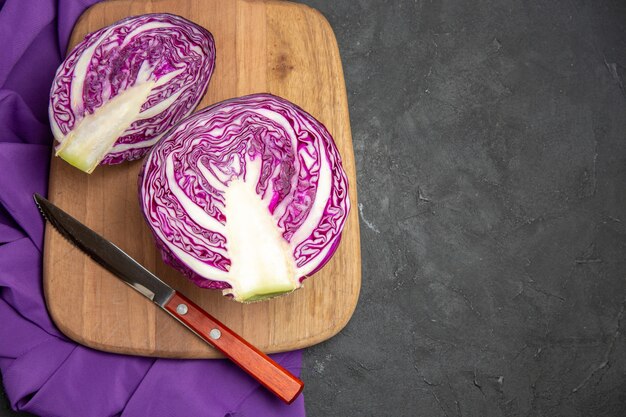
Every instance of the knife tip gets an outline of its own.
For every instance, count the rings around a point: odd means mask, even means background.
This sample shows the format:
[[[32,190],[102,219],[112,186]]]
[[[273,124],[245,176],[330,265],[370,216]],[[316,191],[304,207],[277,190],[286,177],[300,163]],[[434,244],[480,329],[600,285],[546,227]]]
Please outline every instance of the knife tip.
[[[37,193],[34,193],[33,196],[34,201],[41,214],[44,218],[45,220],[46,216],[42,206],[44,201],[46,201],[44,197]]]

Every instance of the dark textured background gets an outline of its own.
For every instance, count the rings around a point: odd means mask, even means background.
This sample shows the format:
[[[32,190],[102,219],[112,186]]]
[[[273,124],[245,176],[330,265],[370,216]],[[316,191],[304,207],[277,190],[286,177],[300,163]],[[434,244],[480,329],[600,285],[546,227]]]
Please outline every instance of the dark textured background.
[[[306,2],[324,13],[334,28],[341,50],[348,91],[358,174],[363,258],[363,289],[353,320],[339,336],[306,351],[304,372],[307,416],[626,416],[626,340],[624,336],[626,297],[626,194],[626,1],[531,1],[352,1],[310,0]],[[24,415],[1,410],[1,416]]]

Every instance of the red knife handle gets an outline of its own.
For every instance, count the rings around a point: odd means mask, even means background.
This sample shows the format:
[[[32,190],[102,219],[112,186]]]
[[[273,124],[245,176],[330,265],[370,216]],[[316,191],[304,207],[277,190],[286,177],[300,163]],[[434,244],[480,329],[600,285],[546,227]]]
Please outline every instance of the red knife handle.
[[[219,350],[268,389],[288,404],[294,401],[303,389],[304,383],[284,368],[241,337],[180,293],[176,292],[172,298],[166,304],[165,309],[178,320],[184,324],[198,336]]]

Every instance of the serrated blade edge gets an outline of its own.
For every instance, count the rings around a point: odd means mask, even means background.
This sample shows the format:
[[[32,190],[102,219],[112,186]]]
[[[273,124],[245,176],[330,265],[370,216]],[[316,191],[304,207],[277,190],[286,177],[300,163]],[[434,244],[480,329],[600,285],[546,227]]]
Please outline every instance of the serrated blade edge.
[[[58,207],[40,195],[34,193],[34,199],[36,204],[43,216],[62,236],[99,264],[115,275],[124,282],[163,308],[176,291],[153,274],[114,244],[98,234]]]

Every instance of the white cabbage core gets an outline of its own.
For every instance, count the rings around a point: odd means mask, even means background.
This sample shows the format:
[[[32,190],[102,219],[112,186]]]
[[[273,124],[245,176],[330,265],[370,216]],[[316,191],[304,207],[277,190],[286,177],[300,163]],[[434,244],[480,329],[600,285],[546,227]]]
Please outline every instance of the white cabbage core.
[[[294,290],[300,286],[295,273],[295,263],[289,243],[284,239],[281,232],[266,205],[255,190],[256,182],[248,182],[238,178],[231,181],[225,191],[225,205],[224,212],[226,219],[225,233],[229,258],[231,262],[227,282],[233,287],[224,291],[225,294],[231,294],[237,299],[251,301]]]
[[[72,165],[88,173],[92,172],[112,148],[117,140],[124,132],[138,117],[141,111],[141,107],[146,100],[155,84],[153,80],[134,86],[119,94],[97,109],[92,114],[88,114],[78,122],[78,125],[63,138],[55,154]]]
[[[301,286],[293,252],[293,246],[283,238],[281,229],[277,225],[277,218],[270,213],[268,206],[270,195],[263,199],[255,190],[261,173],[260,158],[253,160],[246,158],[245,178],[231,176],[226,187],[220,186],[224,191],[224,205],[220,204],[222,212],[227,218],[224,226],[192,201],[180,187],[176,181],[173,159],[169,157],[165,161],[166,175],[171,191],[192,221],[205,229],[220,233],[226,238],[226,254],[215,248],[214,251],[228,257],[231,263],[229,271],[221,271],[207,265],[174,245],[168,244],[169,248],[198,274],[228,283],[232,287],[222,291],[240,301],[253,301],[271,297],[278,294],[293,291]],[[200,164],[206,178],[211,181],[219,181]],[[163,241],[168,242],[157,228],[155,231]]]

